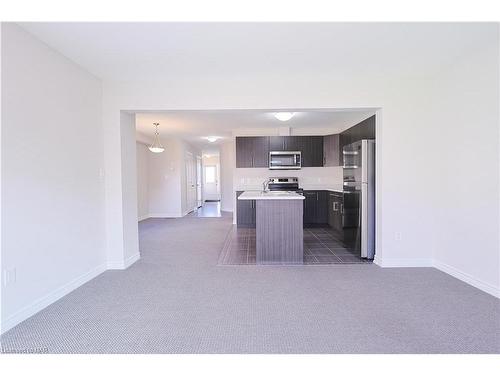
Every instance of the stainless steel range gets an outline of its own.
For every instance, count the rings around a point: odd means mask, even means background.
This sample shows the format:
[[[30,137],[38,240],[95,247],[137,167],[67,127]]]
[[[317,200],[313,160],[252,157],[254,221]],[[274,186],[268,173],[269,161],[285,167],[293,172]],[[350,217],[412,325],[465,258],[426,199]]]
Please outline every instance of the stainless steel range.
[[[293,191],[302,194],[304,189],[299,188],[299,182],[297,177],[271,177],[266,182],[267,186],[270,191]]]

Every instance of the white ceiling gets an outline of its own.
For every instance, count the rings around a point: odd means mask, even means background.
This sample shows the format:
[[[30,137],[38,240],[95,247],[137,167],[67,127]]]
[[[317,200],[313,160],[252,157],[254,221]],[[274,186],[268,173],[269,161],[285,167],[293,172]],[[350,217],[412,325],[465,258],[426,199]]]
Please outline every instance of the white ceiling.
[[[374,114],[374,109],[365,109],[361,110],[290,110],[297,111],[294,117],[286,122],[278,121],[274,116],[274,111],[251,110],[199,111],[181,111],[136,113],[136,131],[150,138],[153,136],[155,129],[152,122],[160,122],[159,130],[162,140],[171,137],[178,137],[188,142],[201,150],[212,152],[221,143],[230,139],[233,134],[278,134],[279,127],[290,127],[292,134],[316,134],[320,135],[336,133],[356,124]],[[210,143],[205,137],[214,136],[221,138],[214,143]]]
[[[157,80],[175,77],[212,76],[230,76],[260,74],[286,74],[317,73],[362,75],[373,74],[420,74],[437,69],[478,47],[497,31],[493,23],[258,23],[20,23],[21,26],[95,75],[105,80]]]

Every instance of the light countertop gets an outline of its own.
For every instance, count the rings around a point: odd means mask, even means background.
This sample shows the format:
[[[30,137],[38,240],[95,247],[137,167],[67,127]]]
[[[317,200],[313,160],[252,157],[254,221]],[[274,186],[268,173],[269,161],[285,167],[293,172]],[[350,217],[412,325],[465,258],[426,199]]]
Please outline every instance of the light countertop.
[[[247,190],[242,193],[238,198],[238,200],[298,200],[302,200],[306,198],[302,195],[298,194],[294,192],[284,191],[268,191],[264,192],[257,190]]]
[[[299,186],[304,190],[322,190],[341,193],[343,192],[343,188],[342,185],[313,185],[309,184],[307,185],[306,184]],[[250,185],[246,185],[248,186],[237,186],[235,190],[238,191],[260,191],[262,190],[262,186]]]
[[[322,190],[342,193],[343,191],[343,187],[341,184],[337,185],[331,185],[311,184],[304,184],[300,186],[303,190]]]

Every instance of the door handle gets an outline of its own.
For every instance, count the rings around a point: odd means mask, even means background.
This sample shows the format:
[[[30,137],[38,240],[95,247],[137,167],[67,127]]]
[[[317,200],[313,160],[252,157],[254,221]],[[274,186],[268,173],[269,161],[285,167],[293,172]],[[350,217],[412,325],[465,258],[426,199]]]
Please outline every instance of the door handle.
[[[332,204],[333,208],[333,211],[338,211],[338,202],[333,202],[333,206]]]

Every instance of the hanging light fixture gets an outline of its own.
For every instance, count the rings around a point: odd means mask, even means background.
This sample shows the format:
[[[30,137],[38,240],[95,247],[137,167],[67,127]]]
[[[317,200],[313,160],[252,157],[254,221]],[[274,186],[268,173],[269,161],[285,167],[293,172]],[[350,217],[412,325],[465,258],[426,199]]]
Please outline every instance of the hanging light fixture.
[[[159,137],[159,135],[158,126],[161,124],[157,123],[153,123],[153,124],[156,128],[155,133],[155,137],[153,143],[149,146],[149,150],[154,153],[160,153],[164,151],[164,147],[162,146]]]

